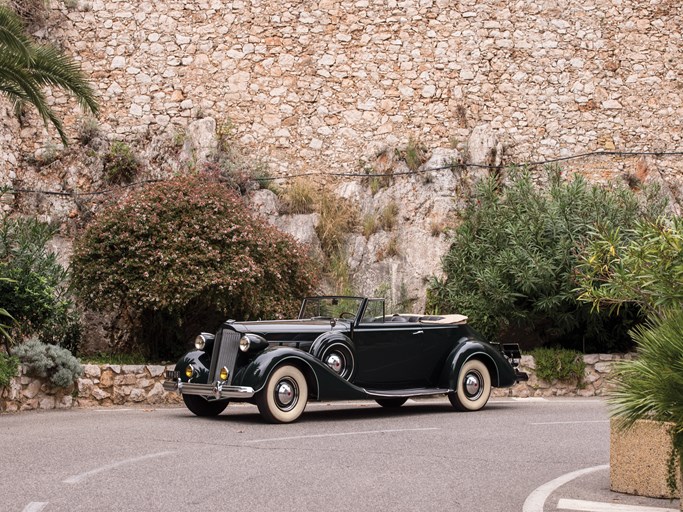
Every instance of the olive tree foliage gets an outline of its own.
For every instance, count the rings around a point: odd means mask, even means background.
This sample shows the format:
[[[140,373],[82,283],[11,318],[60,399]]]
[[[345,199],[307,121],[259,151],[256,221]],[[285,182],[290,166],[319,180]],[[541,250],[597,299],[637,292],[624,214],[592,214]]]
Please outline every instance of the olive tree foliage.
[[[143,346],[137,348],[154,357],[170,357],[183,350],[183,343],[200,330],[211,331],[225,318],[250,319],[295,315],[302,296],[311,293],[316,283],[315,267],[303,248],[292,239],[251,214],[241,198],[225,184],[208,174],[190,174],[148,186],[106,207],[76,240],[73,254],[74,284],[81,298],[92,307],[130,317]]]
[[[559,344],[567,348],[589,351],[619,350],[629,345],[628,330],[640,317],[635,308],[624,307],[619,312],[603,311],[593,312],[589,304],[577,300],[575,273],[579,255],[596,226],[632,226],[639,219],[657,218],[665,206],[653,189],[640,197],[626,187],[605,188],[588,184],[580,175],[564,181],[558,169],[549,171],[547,186],[537,187],[529,173],[512,169],[503,183],[491,176],[478,184],[469,204],[463,212],[460,225],[454,230],[451,248],[443,259],[444,278],[434,278],[429,290],[429,308],[443,312],[456,311],[469,316],[472,324],[491,339],[504,339],[515,330],[536,338],[531,344]]]

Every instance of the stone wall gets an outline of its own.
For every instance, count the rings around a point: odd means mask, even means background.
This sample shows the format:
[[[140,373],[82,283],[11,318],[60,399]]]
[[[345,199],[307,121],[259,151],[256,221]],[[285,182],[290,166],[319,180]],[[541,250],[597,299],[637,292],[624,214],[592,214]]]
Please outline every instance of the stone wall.
[[[165,392],[162,387],[164,371],[175,366],[149,365],[84,365],[84,376],[69,388],[56,388],[43,380],[30,377],[21,368],[21,375],[13,379],[9,387],[0,391],[0,411],[11,412],[39,409],[127,405],[151,405],[178,404],[182,402],[178,394]],[[583,387],[577,387],[576,383],[546,382],[534,377],[535,366],[533,356],[523,356],[520,369],[530,374],[529,382],[516,384],[513,388],[495,389],[492,396],[501,397],[511,396],[515,397],[588,396],[603,396],[610,388],[607,378],[613,360],[632,359],[632,355],[595,354],[584,356],[586,368]]]
[[[494,389],[492,396],[509,396],[525,398],[530,397],[577,396],[583,397],[604,396],[612,390],[614,385],[609,379],[612,364],[617,361],[624,360],[630,360],[634,358],[635,354],[588,354],[583,356],[585,367],[583,382],[579,385],[575,382],[547,382],[535,376],[535,359],[531,356],[523,356],[520,363],[519,369],[529,374],[529,382],[521,382],[510,388]]]
[[[404,144],[413,136],[429,148],[453,146],[467,140],[473,128],[488,124],[500,135],[508,161],[540,160],[597,150],[654,151],[680,150],[683,113],[683,4],[675,0],[566,0],[558,1],[440,0],[323,0],[308,2],[245,0],[136,1],[124,0],[53,1],[48,24],[34,35],[59,44],[80,63],[95,85],[101,105],[100,128],[111,139],[125,139],[149,150],[155,140],[183,130],[193,119],[209,116],[233,125],[240,141],[269,162],[274,174],[320,171],[324,173],[357,170],[359,158],[385,148]],[[609,180],[616,173],[672,173],[681,171],[680,158],[649,158],[603,157],[569,163]],[[48,140],[39,119],[32,116],[22,127],[8,119],[0,140],[7,150],[2,157],[6,172],[22,164],[22,151],[30,152],[45,146]],[[57,92],[50,100],[74,130],[82,114]]]
[[[39,379],[28,376],[24,368],[20,369],[21,375],[13,379],[9,387],[0,391],[0,411],[14,412],[24,410],[82,407],[144,404],[149,405],[174,404],[180,402],[180,397],[174,393],[167,393],[162,389],[165,369],[173,369],[174,365],[168,367],[161,365],[99,365],[85,364],[83,376],[70,388],[59,388],[52,385],[44,379]]]

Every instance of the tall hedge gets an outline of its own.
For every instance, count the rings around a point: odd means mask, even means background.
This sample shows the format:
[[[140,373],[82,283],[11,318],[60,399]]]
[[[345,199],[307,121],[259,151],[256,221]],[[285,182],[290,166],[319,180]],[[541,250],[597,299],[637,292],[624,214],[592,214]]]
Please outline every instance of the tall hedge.
[[[500,182],[492,177],[479,183],[468,207],[463,211],[460,225],[454,230],[452,246],[443,260],[444,278],[434,279],[429,291],[430,309],[469,315],[472,324],[490,338],[528,340],[530,345],[559,344],[568,348],[590,351],[621,350],[632,343],[626,331],[641,319],[636,308],[624,307],[619,312],[591,311],[591,305],[577,301],[575,274],[579,255],[588,241],[591,233],[599,226],[628,228],[640,219],[657,218],[666,204],[658,199],[654,190],[649,196],[640,196],[624,186],[603,187],[589,184],[579,176],[565,181],[558,170],[550,171],[546,186],[537,186],[528,173],[511,171],[506,181]]]
[[[297,242],[251,214],[240,196],[212,176],[193,174],[154,184],[131,194],[119,202],[112,203],[101,212],[76,241],[73,256],[73,282],[81,298],[90,306],[127,315],[137,327],[142,350],[157,357],[170,356],[182,349],[182,342],[193,334],[190,328],[213,330],[220,318],[253,319],[261,317],[282,317],[295,314],[302,296],[311,293],[316,283],[315,266]]]

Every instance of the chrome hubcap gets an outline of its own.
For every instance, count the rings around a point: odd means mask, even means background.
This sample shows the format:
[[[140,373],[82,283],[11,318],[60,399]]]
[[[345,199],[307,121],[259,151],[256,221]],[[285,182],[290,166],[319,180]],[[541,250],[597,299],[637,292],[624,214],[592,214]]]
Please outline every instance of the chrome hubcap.
[[[327,357],[326,362],[327,366],[331,368],[335,372],[338,374],[341,374],[344,368],[343,360],[340,355],[336,353],[332,353]]]
[[[476,400],[481,394],[483,390],[482,387],[482,377],[480,373],[475,371],[472,371],[467,373],[464,379],[464,390],[466,395],[468,399],[472,400]]]
[[[285,411],[290,410],[295,406],[298,400],[298,388],[295,382],[287,378],[280,381],[275,388],[275,397],[278,408]]]

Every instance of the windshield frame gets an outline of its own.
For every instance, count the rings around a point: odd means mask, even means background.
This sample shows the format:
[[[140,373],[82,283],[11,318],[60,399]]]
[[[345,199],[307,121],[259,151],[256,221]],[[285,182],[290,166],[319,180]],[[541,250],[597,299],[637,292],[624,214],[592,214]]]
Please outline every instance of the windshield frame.
[[[367,299],[363,297],[351,296],[338,296],[317,296],[304,298],[299,312],[298,319],[302,320],[307,319],[313,320],[320,319],[329,319],[336,318],[344,320],[352,320],[355,322],[364,308],[365,303]],[[344,312],[352,314],[352,319],[347,316],[343,318],[338,316]]]

